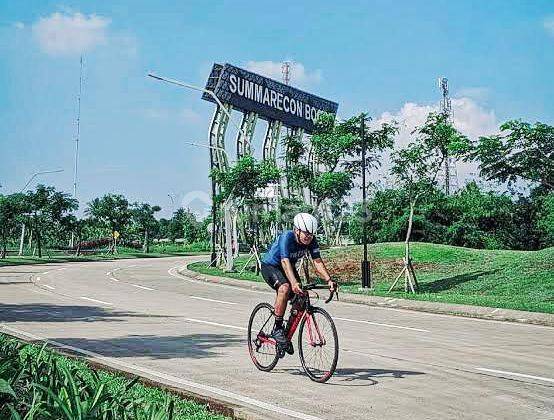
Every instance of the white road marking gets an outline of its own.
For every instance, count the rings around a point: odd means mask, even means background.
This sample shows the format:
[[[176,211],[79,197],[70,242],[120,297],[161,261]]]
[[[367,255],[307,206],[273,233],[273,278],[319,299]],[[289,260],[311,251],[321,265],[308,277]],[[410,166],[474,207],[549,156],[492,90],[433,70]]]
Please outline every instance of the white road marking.
[[[235,305],[238,303],[219,300],[212,299],[201,297],[191,295],[190,298],[195,299],[213,302],[218,303],[233,305]]]
[[[112,305],[112,303],[105,302],[100,300],[97,300],[95,299],[82,296],[79,298],[90,301],[97,303],[108,305]]]
[[[188,321],[193,322],[206,324],[210,325],[223,327],[235,329],[244,331],[248,328],[231,325],[201,320],[190,318],[184,318]]]
[[[68,269],[66,268],[68,267],[64,267],[62,268],[58,268],[57,271],[60,271]]]
[[[544,377],[536,376],[525,374],[497,370],[484,368],[475,368],[476,370],[488,372],[495,373],[503,375],[513,376],[527,378],[540,380],[554,383],[554,379]]]
[[[138,288],[151,291],[152,291],[156,290],[148,287],[147,287],[135,284],[130,284],[130,285],[135,287]]]
[[[173,277],[193,283],[200,284],[217,287],[221,287],[232,288],[236,290],[239,287],[231,285],[222,283],[215,283],[207,281],[203,281],[187,277],[186,275],[178,274],[174,273],[174,270],[181,268],[186,268],[186,266],[177,266],[169,269],[168,274]],[[242,288],[241,287],[242,291],[253,293],[262,294],[270,294],[274,295],[274,292],[268,288],[268,291],[254,290],[252,289]],[[248,280],[244,282],[248,285]],[[202,273],[197,273],[198,275],[202,275]]]
[[[54,290],[55,290],[55,288],[49,285],[45,285],[43,286],[49,289]]]
[[[119,280],[114,277],[111,277],[110,275],[109,279],[116,282],[119,282]]]
[[[175,270],[180,267],[173,267],[168,270],[168,274],[172,276],[173,277],[180,278],[178,279],[184,280],[195,283],[199,283],[197,280],[191,279],[185,276],[184,276],[174,273],[174,269]]]
[[[39,277],[41,276],[37,277],[37,281],[40,281],[41,278]]]
[[[362,323],[380,326],[392,328],[403,329],[421,332],[431,332],[428,330],[401,326],[389,324],[380,323],[368,321],[351,319],[338,317],[333,317],[333,319],[338,320],[357,323]]]
[[[273,404],[258,400],[229,391],[211,386],[194,382],[178,377],[160,372],[144,367],[101,355],[91,351],[68,345],[31,334],[21,330],[2,325],[2,328],[17,335],[26,337],[36,341],[37,340],[43,341],[54,345],[58,347],[66,349],[101,360],[113,366],[118,366],[132,372],[138,372],[149,376],[166,380],[173,383],[200,390],[223,397],[232,399],[239,402],[274,412],[280,414],[303,420],[323,420],[317,417],[277,406]]]

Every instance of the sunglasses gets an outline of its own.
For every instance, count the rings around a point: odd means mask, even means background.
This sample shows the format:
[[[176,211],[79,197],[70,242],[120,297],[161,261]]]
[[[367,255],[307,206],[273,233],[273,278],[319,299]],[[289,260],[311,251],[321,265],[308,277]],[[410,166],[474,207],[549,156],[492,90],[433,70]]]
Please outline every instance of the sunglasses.
[[[305,236],[309,238],[313,237],[315,235],[312,233],[308,233],[310,232],[304,231],[299,229],[300,234],[301,233]]]

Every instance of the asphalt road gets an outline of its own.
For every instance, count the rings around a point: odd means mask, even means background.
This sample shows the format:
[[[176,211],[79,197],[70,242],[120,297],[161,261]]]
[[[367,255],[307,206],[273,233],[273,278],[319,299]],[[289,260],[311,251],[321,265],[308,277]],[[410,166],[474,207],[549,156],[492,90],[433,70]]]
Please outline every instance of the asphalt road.
[[[113,365],[200,393],[242,405],[263,418],[342,419],[554,419],[554,328],[364,306],[333,301],[324,307],[335,317],[341,348],[338,367],[334,376],[327,384],[315,384],[303,374],[297,354],[284,357],[271,373],[259,372],[248,357],[245,335],[249,314],[257,302],[273,300],[273,292],[266,293],[195,281],[177,273],[187,258],[169,258],[7,267],[0,268],[0,321],[5,332],[33,338],[47,338]]]

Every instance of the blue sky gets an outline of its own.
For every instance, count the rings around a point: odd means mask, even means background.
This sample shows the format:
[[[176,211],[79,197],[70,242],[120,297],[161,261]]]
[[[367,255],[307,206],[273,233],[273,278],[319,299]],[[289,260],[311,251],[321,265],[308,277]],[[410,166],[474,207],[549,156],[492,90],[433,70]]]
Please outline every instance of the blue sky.
[[[449,78],[456,125],[471,137],[492,133],[501,121],[511,118],[554,123],[554,1],[398,1],[287,2],[205,1],[162,2],[113,0],[109,2],[0,1],[0,194],[21,190],[30,175],[39,170],[63,168],[65,172],[42,176],[37,180],[72,193],[74,144],[80,53],[85,61],[83,92],[78,196],[82,204],[106,192],[123,193],[132,201],[147,201],[163,206],[162,215],[170,215],[173,206],[169,193],[178,205],[183,202],[199,209],[209,190],[207,150],[184,145],[186,141],[205,142],[213,105],[201,100],[197,92],[183,90],[146,78],[148,70],[203,86],[213,62],[230,62],[280,79],[280,62],[293,59],[292,84],[338,102],[340,115],[347,116],[367,110],[378,122],[395,118],[405,127],[398,144],[408,141],[408,131],[437,106],[439,95],[435,80],[442,75]],[[255,148],[259,150],[264,123],[258,123]],[[230,144],[234,133],[232,129],[228,138]]]

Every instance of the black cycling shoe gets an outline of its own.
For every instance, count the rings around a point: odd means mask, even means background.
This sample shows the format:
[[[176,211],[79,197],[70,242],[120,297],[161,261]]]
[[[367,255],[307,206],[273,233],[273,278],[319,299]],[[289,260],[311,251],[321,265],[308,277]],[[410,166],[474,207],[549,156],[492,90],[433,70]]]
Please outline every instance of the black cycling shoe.
[[[280,328],[275,328],[272,333],[271,336],[276,342],[277,352],[280,358],[284,357],[286,350],[288,353],[288,348],[290,343],[285,334],[284,329]]]
[[[288,346],[285,349],[286,353],[290,354],[288,355],[293,355],[294,353],[294,348],[292,342],[288,342]]]
[[[286,336],[283,328],[275,328],[272,332],[271,337],[276,340],[277,345],[284,348],[288,346],[289,341]]]

